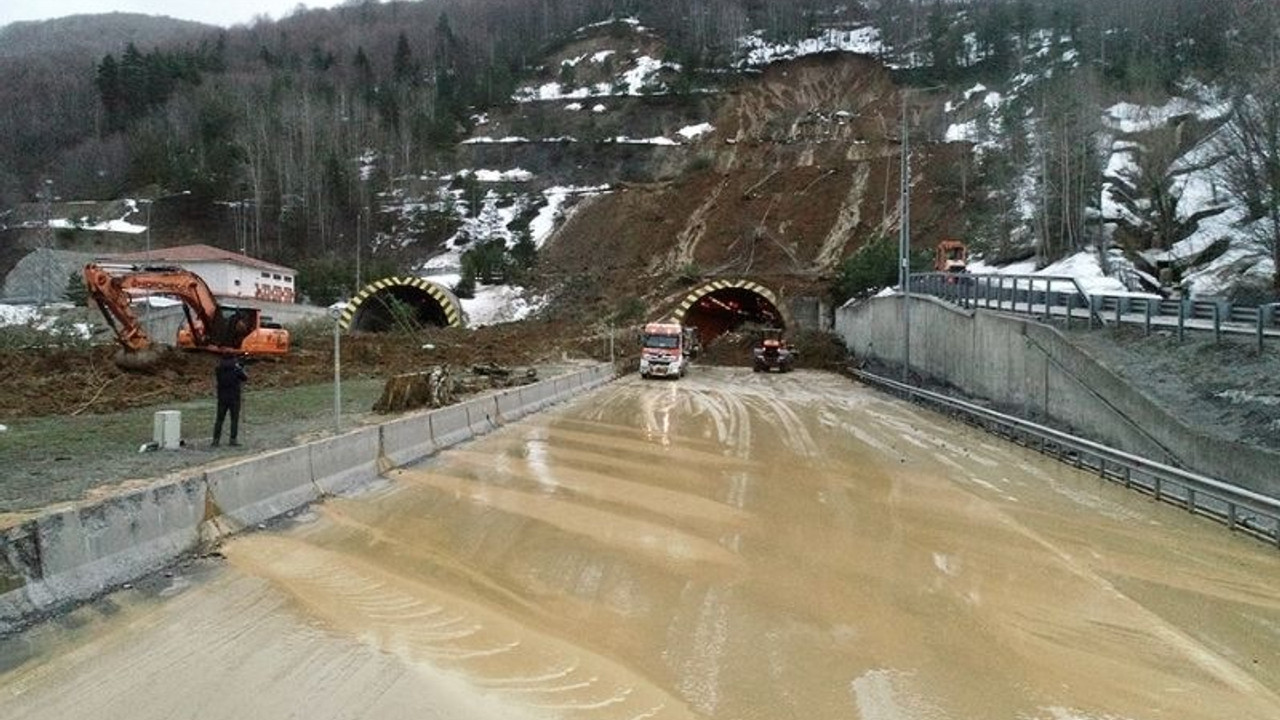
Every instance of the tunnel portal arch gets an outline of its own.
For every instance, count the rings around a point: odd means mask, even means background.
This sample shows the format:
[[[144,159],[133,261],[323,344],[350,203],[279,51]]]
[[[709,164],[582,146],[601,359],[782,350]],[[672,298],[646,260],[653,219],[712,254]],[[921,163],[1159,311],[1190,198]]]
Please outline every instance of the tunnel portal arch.
[[[724,334],[747,324],[785,329],[789,323],[775,292],[763,285],[746,279],[712,281],[697,288],[688,294],[678,307],[673,316],[676,321],[696,328],[700,341],[707,344]]]
[[[339,317],[339,326],[345,331],[385,332],[395,328],[396,320],[391,309],[396,301],[411,308],[414,313],[414,319],[420,324],[444,327],[462,327],[464,323],[462,308],[456,296],[442,285],[419,277],[388,277],[373,282],[367,285],[349,301]]]

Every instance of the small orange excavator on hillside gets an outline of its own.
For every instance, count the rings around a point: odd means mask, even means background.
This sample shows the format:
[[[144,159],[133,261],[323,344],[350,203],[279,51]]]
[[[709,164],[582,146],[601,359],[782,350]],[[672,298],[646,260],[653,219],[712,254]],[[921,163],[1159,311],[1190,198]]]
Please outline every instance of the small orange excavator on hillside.
[[[170,297],[182,303],[187,322],[177,332],[176,345],[181,348],[225,354],[240,354],[262,357],[282,356],[288,353],[290,343],[289,332],[277,325],[265,322],[257,308],[221,306],[202,278],[191,271],[171,266],[107,266],[91,263],[85,267],[83,275],[89,293],[116,334],[123,351],[117,354],[116,363],[126,369],[144,370],[154,365],[160,356],[160,350],[147,334],[131,306],[134,299],[155,295]]]
[[[944,239],[935,247],[934,271],[944,273],[962,273],[967,272],[968,251],[965,243],[956,239]]]

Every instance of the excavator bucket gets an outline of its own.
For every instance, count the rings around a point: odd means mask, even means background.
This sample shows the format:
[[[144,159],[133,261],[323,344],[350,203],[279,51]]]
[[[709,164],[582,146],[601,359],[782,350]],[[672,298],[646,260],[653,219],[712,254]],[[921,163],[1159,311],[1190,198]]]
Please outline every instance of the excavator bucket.
[[[139,350],[129,351],[122,348],[116,351],[112,361],[121,369],[130,372],[148,373],[152,371],[165,360],[168,348],[164,346],[152,346]]]

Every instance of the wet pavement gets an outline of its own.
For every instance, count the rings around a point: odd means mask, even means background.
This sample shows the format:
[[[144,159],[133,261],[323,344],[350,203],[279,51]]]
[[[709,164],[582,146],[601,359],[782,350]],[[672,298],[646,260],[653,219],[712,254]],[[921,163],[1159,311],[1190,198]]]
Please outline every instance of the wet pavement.
[[[233,539],[222,548],[226,559],[198,562],[0,643],[0,717],[153,719],[336,718],[560,718],[614,720],[653,718],[932,720],[1222,720],[1280,718],[1280,552],[1020,448],[827,374],[758,375],[737,368],[697,368],[681,381],[627,379],[381,479],[359,496],[329,500],[282,527]]]

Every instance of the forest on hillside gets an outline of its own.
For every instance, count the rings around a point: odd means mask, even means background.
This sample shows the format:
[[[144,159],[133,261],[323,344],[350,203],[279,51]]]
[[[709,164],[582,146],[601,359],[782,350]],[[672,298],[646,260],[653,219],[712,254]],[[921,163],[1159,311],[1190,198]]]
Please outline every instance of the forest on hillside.
[[[679,63],[685,76],[678,88],[696,88],[737,59],[741,38],[756,30],[778,43],[812,36],[825,28],[860,23],[876,25],[904,84],[957,90],[977,82],[1004,82],[1019,75],[1045,35],[1069,39],[1079,59],[1072,71],[1051,78],[1025,112],[1044,123],[1037,150],[1014,124],[1005,151],[982,166],[988,186],[1013,183],[1031,156],[1039,158],[1044,185],[1036,231],[1048,253],[1085,243],[1086,214],[1103,168],[1094,140],[1100,107],[1119,95],[1160,100],[1191,79],[1221,88],[1233,104],[1243,152],[1233,160],[1230,174],[1259,216],[1272,216],[1280,233],[1280,4],[1267,0],[995,0],[877,0],[860,4],[834,0],[425,0],[418,2],[353,2],[332,10],[300,10],[283,20],[208,32],[154,45],[136,41],[101,54],[49,53],[0,57],[0,211],[52,191],[63,198],[100,199],[188,190],[199,201],[230,201],[246,208],[246,247],[253,253],[283,260],[330,255],[363,217],[375,217],[379,194],[398,176],[437,168],[483,109],[508,102],[518,83],[579,28],[618,17],[634,17],[666,42],[668,61]],[[1011,213],[989,210],[984,221],[1011,235]]]

